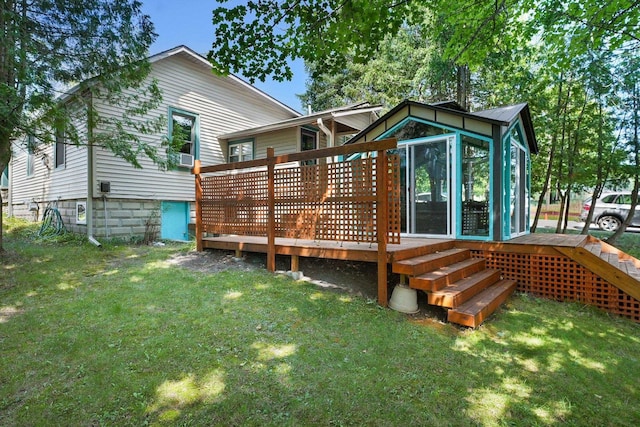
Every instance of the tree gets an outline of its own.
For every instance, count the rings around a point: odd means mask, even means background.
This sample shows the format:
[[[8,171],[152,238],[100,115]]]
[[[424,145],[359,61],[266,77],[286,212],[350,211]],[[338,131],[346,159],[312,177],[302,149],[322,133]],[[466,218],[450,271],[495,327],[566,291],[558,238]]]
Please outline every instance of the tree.
[[[89,143],[109,149],[138,168],[138,158],[144,154],[162,166],[166,165],[166,159],[156,146],[151,146],[141,141],[135,134],[157,132],[161,125],[160,118],[145,117],[146,113],[159,103],[161,95],[154,81],[147,81],[150,65],[146,60],[148,49],[156,36],[148,16],[143,14],[139,0],[3,0],[0,4],[0,132],[0,171],[5,169],[10,159],[12,142],[22,135],[34,135],[41,144],[54,142],[56,130],[64,130],[68,142],[76,145]],[[99,99],[121,112],[117,118],[104,118],[93,106],[92,99]],[[90,142],[87,132],[75,127],[79,120],[92,123],[93,127]],[[2,249],[2,239],[0,230],[0,252]]]
[[[350,62],[364,64],[371,58],[386,37],[395,35],[402,26],[422,23],[428,13],[441,10],[441,28],[452,28],[452,33],[447,43],[445,55],[455,62],[473,67],[479,59],[501,42],[507,22],[517,25],[510,17],[517,0],[501,0],[494,2],[479,2],[475,0],[464,0],[454,3],[442,0],[407,1],[403,0],[250,0],[243,4],[228,8],[220,6],[212,11],[215,36],[209,58],[215,71],[222,74],[239,71],[251,81],[265,80],[268,75],[279,81],[290,79],[292,74],[288,60],[302,58],[306,63],[316,65],[312,72],[339,72]]]
[[[640,184],[640,74],[640,57],[636,52],[630,53],[623,56],[621,63],[619,65],[620,70],[619,75],[622,76],[619,83],[621,94],[622,92],[620,110],[630,113],[622,118],[621,122],[621,130],[625,138],[628,142],[629,159],[624,165],[628,175],[634,183],[631,198],[631,208],[621,225],[615,233],[607,239],[607,242],[613,245],[626,229],[629,225],[635,214],[639,200]]]

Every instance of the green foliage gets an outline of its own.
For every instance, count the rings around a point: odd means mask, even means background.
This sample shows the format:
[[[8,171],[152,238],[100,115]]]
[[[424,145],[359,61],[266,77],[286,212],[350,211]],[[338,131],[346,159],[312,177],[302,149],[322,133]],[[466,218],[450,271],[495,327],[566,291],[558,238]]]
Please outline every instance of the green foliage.
[[[4,36],[0,40],[0,50],[3,60],[0,64],[0,96],[4,100],[0,108],[0,170],[4,169],[9,159],[11,141],[23,135],[34,135],[39,142],[46,144],[54,142],[56,133],[64,132],[66,143],[78,145],[91,144],[109,149],[138,168],[140,156],[146,156],[159,163],[161,167],[165,165],[164,152],[157,149],[156,145],[139,138],[140,134],[157,133],[164,123],[160,117],[150,117],[146,114],[158,105],[161,95],[156,83],[147,79],[150,65],[146,60],[148,48],[156,36],[149,18],[142,13],[140,0],[85,0],[64,1],[36,0],[28,2],[3,2],[0,8],[0,30]],[[95,107],[94,100],[100,100],[105,107],[99,112]],[[118,114],[108,118],[102,113],[105,109]]]
[[[454,3],[436,0],[415,2],[380,0],[361,0],[344,2],[340,0],[268,0],[264,1],[252,1],[229,8],[219,7],[212,12],[215,35],[209,58],[218,73],[241,72],[251,80],[263,80],[270,75],[276,80],[291,79],[291,70],[288,64],[289,59],[301,58],[307,63],[314,65],[313,73],[334,73],[344,69],[348,63],[365,64],[377,51],[379,46],[388,36],[394,36],[405,22],[411,25],[423,22],[427,10],[444,11],[442,24],[447,28],[452,27],[453,35],[447,43],[446,53],[457,62],[475,64],[476,58],[494,47],[503,33],[496,30],[503,27],[513,5],[505,0],[495,4],[470,0]]]

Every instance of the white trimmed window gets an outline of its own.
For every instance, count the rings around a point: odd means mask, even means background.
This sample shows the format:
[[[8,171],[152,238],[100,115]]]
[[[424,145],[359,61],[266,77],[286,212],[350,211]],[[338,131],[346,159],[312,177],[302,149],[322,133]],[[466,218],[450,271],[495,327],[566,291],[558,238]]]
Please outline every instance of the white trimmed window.
[[[228,162],[230,163],[251,160],[253,159],[253,139],[248,139],[246,140],[234,141],[230,141],[228,145]]]

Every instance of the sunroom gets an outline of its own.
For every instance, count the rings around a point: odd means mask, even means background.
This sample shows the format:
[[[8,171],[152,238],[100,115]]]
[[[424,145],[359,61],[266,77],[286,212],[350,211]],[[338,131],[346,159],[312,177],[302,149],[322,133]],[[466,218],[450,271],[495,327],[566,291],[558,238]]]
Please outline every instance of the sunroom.
[[[401,230],[403,235],[415,237],[444,237],[465,240],[503,241],[529,233],[530,191],[530,155],[539,152],[527,103],[481,111],[467,112],[454,102],[427,104],[405,100],[352,139],[349,143],[362,142],[394,137],[399,141],[397,151],[401,160],[400,184],[401,204]]]

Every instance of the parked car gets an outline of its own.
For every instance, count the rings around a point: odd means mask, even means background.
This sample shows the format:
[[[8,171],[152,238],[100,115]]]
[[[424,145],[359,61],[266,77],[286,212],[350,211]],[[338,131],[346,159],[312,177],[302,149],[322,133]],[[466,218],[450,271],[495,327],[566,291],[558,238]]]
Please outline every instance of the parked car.
[[[602,195],[596,202],[592,219],[592,222],[598,225],[600,229],[607,231],[614,231],[618,229],[626,217],[631,207],[631,193],[627,192],[620,192],[618,193],[610,193]],[[589,198],[584,201],[580,219],[585,222],[593,199]],[[640,227],[640,209],[637,207],[630,225],[636,227]]]

